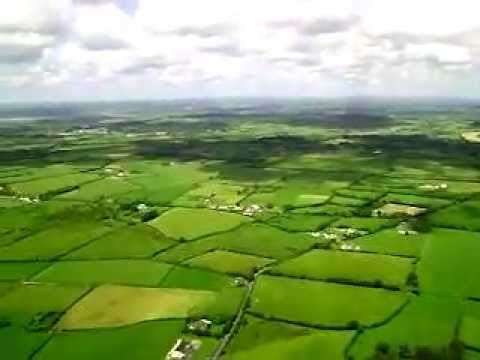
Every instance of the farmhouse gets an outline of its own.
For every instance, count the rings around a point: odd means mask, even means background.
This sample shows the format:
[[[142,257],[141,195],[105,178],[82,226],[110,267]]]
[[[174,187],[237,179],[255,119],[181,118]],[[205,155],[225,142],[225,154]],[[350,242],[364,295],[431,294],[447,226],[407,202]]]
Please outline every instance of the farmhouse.
[[[210,328],[213,322],[207,319],[201,319],[199,320],[193,321],[188,324],[188,329],[193,332],[199,332],[203,333],[207,332]]]
[[[448,184],[444,183],[440,183],[442,184],[427,184],[421,185],[418,187],[420,190],[429,191],[446,190],[448,188]]]
[[[404,235],[417,235],[418,233],[418,232],[414,230],[410,224],[406,222],[402,222],[397,226],[397,230],[399,234]]]
[[[243,211],[243,215],[248,216],[253,216],[264,211],[261,205],[253,204],[249,206]]]
[[[386,216],[384,217],[407,216],[417,216],[427,211],[425,208],[422,208],[403,204],[389,203],[379,208],[372,211],[372,216],[377,217],[381,217]]]
[[[201,342],[198,340],[188,340],[180,338],[176,342],[167,354],[165,358],[167,360],[185,360],[190,358],[193,352],[197,350],[201,346]]]

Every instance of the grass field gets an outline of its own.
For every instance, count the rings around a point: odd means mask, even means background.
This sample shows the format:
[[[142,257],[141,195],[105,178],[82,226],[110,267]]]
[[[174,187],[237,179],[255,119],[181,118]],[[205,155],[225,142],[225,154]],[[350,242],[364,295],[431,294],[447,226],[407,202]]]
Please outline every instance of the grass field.
[[[290,213],[288,214],[283,214],[280,216],[272,218],[268,222],[270,225],[278,227],[287,231],[295,231],[300,232],[315,231],[326,226],[335,221],[336,217],[316,215],[302,214],[294,214]]]
[[[49,260],[64,255],[73,249],[82,245],[106,233],[111,230],[111,226],[107,223],[90,221],[77,221],[75,222],[62,222],[12,244],[6,247],[0,248],[0,260]]]
[[[25,326],[37,313],[50,311],[61,312],[65,310],[70,306],[78,299],[88,291],[87,287],[38,284],[32,285],[22,285],[18,284],[0,298],[0,314],[13,324],[13,326]]]
[[[368,235],[354,239],[352,242],[360,247],[363,251],[373,252],[381,254],[396,255],[414,257],[418,257],[422,254],[425,243],[436,234],[437,230],[433,229],[431,233],[421,233],[414,235],[403,235],[399,233],[397,229],[385,229],[373,234]]]
[[[232,277],[218,273],[204,270],[176,266],[165,278],[161,283],[162,287],[194,289],[203,290],[218,291],[226,287],[230,287],[233,285],[233,281]]]
[[[138,224],[133,226],[121,227],[106,234],[93,242],[86,245],[73,252],[70,253],[64,258],[69,259],[89,259],[93,260],[98,259],[136,258],[148,257],[159,251],[172,246],[175,242],[166,238],[163,234],[154,228],[145,224]]]
[[[397,356],[400,345],[406,345],[412,350],[417,346],[430,346],[434,348],[438,348],[446,346],[454,338],[456,325],[459,317],[459,304],[458,300],[452,299],[441,299],[425,295],[411,299],[409,304],[402,311],[399,315],[383,326],[373,329],[368,329],[360,336],[350,352],[354,359],[363,360],[369,359],[375,352],[375,348],[378,343],[385,343],[389,344],[393,353]]]
[[[137,359],[142,360],[163,359],[181,333],[185,320],[166,320],[164,321],[152,321],[117,329],[105,329],[65,332],[60,332],[54,335],[44,348],[33,358],[37,360],[52,360],[61,359],[82,360],[86,359],[101,360],[114,357],[118,359]]]
[[[478,335],[480,332],[480,303],[476,301],[466,301],[464,305],[463,312],[463,317],[461,321],[460,328],[460,332],[459,336],[462,341],[468,346],[477,350],[480,351],[480,339]]]
[[[351,283],[369,284],[372,285],[376,284],[396,287],[400,288],[405,285],[407,277],[412,268],[412,260],[389,256],[368,254],[340,251],[313,250],[303,255],[283,263],[272,268],[271,272],[275,274],[303,278],[319,280],[344,281]]]
[[[182,195],[173,202],[173,205],[190,207],[203,206],[234,205],[240,202],[247,194],[244,192],[245,188],[241,186],[231,183],[215,181],[209,181],[211,182],[204,183]]]
[[[219,212],[207,209],[186,209],[178,208],[166,212],[149,224],[158,229],[169,237],[179,240],[181,239],[190,240],[210,234],[229,230],[251,220],[249,218],[236,214]]]
[[[37,196],[51,192],[57,192],[77,186],[83,183],[99,180],[99,176],[93,173],[77,173],[75,174],[70,174],[34,180],[12,184],[10,187],[15,193],[31,196]]]
[[[442,229],[438,229],[426,244],[422,258],[418,265],[418,272],[421,291],[441,295],[470,297],[468,296],[480,297],[480,270],[477,264],[478,262],[477,255],[480,250],[480,234],[466,231]]]
[[[29,279],[34,275],[39,272],[43,269],[50,265],[50,263],[36,262],[9,262],[5,263],[0,263],[0,281],[14,281],[12,280],[21,281],[25,281]]]
[[[36,350],[49,338],[50,334],[43,332],[29,332],[22,327],[7,327],[3,328],[0,328],[0,342],[2,345],[2,356],[6,359],[17,359],[19,360],[28,359],[31,354]]]
[[[217,251],[209,252],[200,256],[187,261],[185,264],[190,266],[203,268],[247,277],[251,277],[256,269],[264,266],[273,261],[271,259],[225,251],[217,250]]]
[[[429,197],[425,197],[414,195],[400,194],[396,194],[390,193],[384,197],[379,200],[380,202],[387,203],[396,203],[409,205],[428,208],[433,209],[440,208],[449,205],[451,201],[439,198]]]
[[[258,278],[252,297],[251,311],[260,314],[266,318],[275,318],[328,327],[352,327],[356,324],[371,325],[383,322],[402,306],[406,300],[405,294],[378,289],[337,284],[306,280],[290,279],[267,276],[262,276]]]
[[[469,201],[443,209],[431,215],[430,220],[433,224],[438,226],[455,228],[465,230],[476,231],[480,231],[480,224],[477,219],[480,215],[480,201]]]
[[[106,178],[101,180],[83,185],[78,189],[61,195],[57,198],[85,201],[95,201],[101,199],[106,199],[116,197],[126,193],[133,192],[140,189],[140,188],[123,179],[117,178]]]
[[[331,224],[332,227],[353,228],[360,230],[364,230],[372,233],[376,232],[384,228],[393,226],[397,221],[390,219],[386,219],[367,217],[348,217],[346,218],[342,218],[336,221]]]
[[[172,266],[158,262],[146,260],[108,260],[104,261],[63,261],[55,263],[41,272],[32,279],[34,281],[50,283],[82,284],[82,285],[107,283],[143,286],[157,286],[168,273]]]
[[[320,353],[323,358],[331,360],[339,360],[344,359],[343,352],[347,345],[351,340],[354,334],[352,331],[326,331],[314,330],[294,325],[283,323],[266,321],[247,315],[245,324],[228,348],[225,359],[257,359],[261,358],[290,359],[304,359],[304,360],[316,358]]]
[[[58,325],[60,329],[66,330],[83,329],[90,329],[106,327],[117,327],[129,325],[149,320],[180,318],[185,318],[190,315],[193,309],[206,307],[210,303],[215,302],[216,296],[215,292],[199,290],[146,288],[121,286],[117,285],[103,285],[96,288],[80,301],[73,306],[61,320]]]
[[[320,241],[309,234],[301,233],[297,234],[287,232],[261,224],[256,223],[243,226],[231,232],[210,237],[206,240],[217,243],[219,248],[244,253],[270,258],[285,258],[306,249]]]

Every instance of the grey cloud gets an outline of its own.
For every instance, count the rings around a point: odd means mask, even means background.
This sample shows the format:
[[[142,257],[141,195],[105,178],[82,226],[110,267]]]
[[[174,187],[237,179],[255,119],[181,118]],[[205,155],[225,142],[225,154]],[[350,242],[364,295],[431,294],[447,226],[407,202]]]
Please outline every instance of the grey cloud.
[[[108,34],[98,34],[91,36],[79,40],[86,49],[94,51],[111,50],[118,50],[128,48],[129,44],[122,39],[107,35]]]
[[[231,57],[242,57],[246,55],[246,53],[240,49],[240,47],[234,43],[227,43],[229,44],[224,44],[208,46],[204,46],[200,48],[203,51],[211,53],[215,53]]]
[[[137,60],[137,62],[121,69],[119,72],[120,73],[128,75],[134,75],[143,73],[149,71],[160,71],[164,70],[173,65],[173,64],[169,62],[162,58],[149,58]]]
[[[14,64],[30,62],[34,61],[42,55],[43,51],[43,47],[35,47],[19,46],[12,44],[0,44],[0,63]]]
[[[274,22],[269,25],[273,28],[294,28],[299,33],[306,36],[313,36],[321,34],[328,34],[348,31],[350,29],[354,26],[359,23],[359,18],[352,16],[345,18],[320,18],[309,21],[305,21],[301,19],[291,19]]]
[[[82,5],[98,5],[112,2],[112,0],[73,0],[74,5],[75,4]]]
[[[228,34],[232,32],[233,28],[231,25],[223,23],[217,23],[219,24],[214,24],[206,26],[187,26],[181,27],[172,31],[172,33],[181,36],[185,36],[192,35],[201,37],[206,38],[211,37]]]

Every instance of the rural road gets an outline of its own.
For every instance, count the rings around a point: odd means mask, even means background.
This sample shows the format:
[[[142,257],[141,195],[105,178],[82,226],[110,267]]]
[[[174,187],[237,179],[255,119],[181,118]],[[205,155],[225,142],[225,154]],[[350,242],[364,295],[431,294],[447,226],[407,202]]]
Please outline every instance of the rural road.
[[[241,324],[242,319],[245,312],[252,292],[254,288],[256,278],[268,269],[268,266],[255,272],[253,279],[248,283],[247,287],[247,291],[243,299],[238,312],[231,327],[229,332],[223,337],[215,351],[210,358],[210,360],[218,360],[236,332]]]

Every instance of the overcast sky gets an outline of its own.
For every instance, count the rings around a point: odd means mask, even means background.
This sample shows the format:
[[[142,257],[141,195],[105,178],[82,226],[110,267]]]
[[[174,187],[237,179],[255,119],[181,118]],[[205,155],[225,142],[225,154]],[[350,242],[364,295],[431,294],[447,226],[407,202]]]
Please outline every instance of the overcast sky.
[[[430,95],[480,97],[480,1],[470,0],[166,0],[5,0],[0,9],[0,101],[148,99],[224,96],[330,96],[363,95],[405,96]]]

